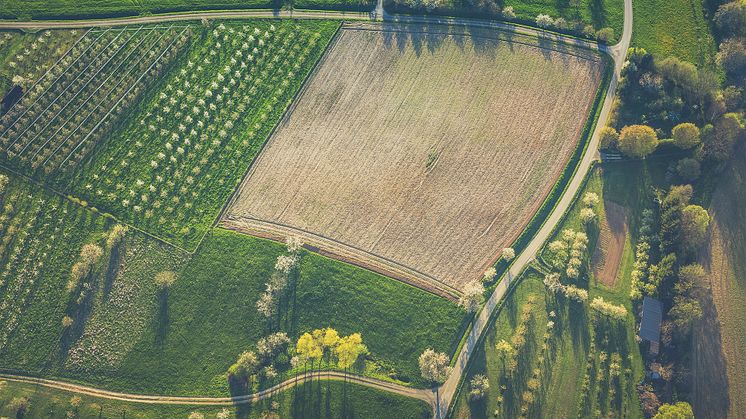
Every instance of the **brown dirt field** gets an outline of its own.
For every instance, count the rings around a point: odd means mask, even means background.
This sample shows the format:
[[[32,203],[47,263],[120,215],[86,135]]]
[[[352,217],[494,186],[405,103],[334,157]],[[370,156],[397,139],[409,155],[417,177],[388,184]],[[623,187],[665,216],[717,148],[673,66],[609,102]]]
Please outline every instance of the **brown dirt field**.
[[[616,281],[619,268],[624,249],[624,245],[628,232],[628,211],[624,206],[608,201],[604,201],[605,214],[605,218],[600,224],[600,233],[592,259],[593,273],[596,280],[609,287],[613,287]]]
[[[710,213],[713,219],[709,246],[703,251],[700,259],[708,274],[711,290],[702,305],[704,314],[696,326],[694,333],[692,370],[693,374],[693,408],[697,417],[723,417],[742,418],[746,417],[746,332],[746,196],[742,193],[746,187],[746,154],[742,149],[734,159],[734,164],[720,176],[720,183],[713,197]]]
[[[309,244],[417,285],[429,281],[444,292],[459,290],[467,281],[480,277],[485,268],[495,261],[500,250],[512,242],[547,195],[577,143],[602,75],[603,64],[594,53],[572,49],[565,53],[505,39],[439,33],[382,31],[380,26],[359,26],[343,30],[296,102],[250,170],[228,210],[223,225],[264,236],[299,234]]]

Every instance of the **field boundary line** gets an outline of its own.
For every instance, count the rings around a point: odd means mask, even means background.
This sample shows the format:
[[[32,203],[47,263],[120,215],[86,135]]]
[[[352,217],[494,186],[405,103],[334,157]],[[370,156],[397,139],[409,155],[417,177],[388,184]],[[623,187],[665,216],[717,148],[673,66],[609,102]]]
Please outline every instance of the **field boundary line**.
[[[306,243],[306,249],[325,256],[373,271],[388,277],[408,284],[420,289],[453,301],[457,301],[461,294],[458,290],[418,270],[396,262],[391,259],[356,247],[322,235],[287,225],[265,221],[245,216],[229,217],[222,220],[221,225],[225,228],[250,235],[282,242],[282,231],[297,232],[312,243]]]
[[[297,103],[307,88],[308,83],[318,72],[318,70],[327,57],[328,53],[338,40],[342,25],[340,23],[311,70],[302,81],[301,86],[291,99],[290,104],[284,112],[282,116],[269,133],[247,168],[228,199],[226,201],[212,224],[212,229],[219,225],[226,215],[226,211],[233,205],[243,184],[248,180],[257,162],[262,155],[264,150],[270,142],[276,131],[279,127],[286,123],[287,119],[295,108]],[[209,231],[209,229],[198,243],[197,250]]]

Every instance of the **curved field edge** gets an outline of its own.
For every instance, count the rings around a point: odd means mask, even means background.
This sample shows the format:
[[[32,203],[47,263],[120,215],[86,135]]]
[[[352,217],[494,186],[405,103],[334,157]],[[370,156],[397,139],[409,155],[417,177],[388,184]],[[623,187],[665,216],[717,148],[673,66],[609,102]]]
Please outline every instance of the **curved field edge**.
[[[289,417],[305,412],[312,412],[315,416],[337,417],[349,415],[363,417],[384,417],[390,414],[403,418],[426,418],[431,416],[430,406],[422,401],[370,388],[356,384],[324,380],[300,384],[296,387],[276,393],[271,397],[248,406],[217,406],[157,405],[114,400],[31,384],[0,380],[2,384],[0,395],[0,414],[10,416],[16,414],[8,407],[11,400],[18,397],[27,397],[31,405],[27,415],[34,416],[43,412],[55,417],[64,417],[67,411],[76,413],[78,417],[135,417],[144,419],[170,417],[186,417],[194,411],[209,417],[214,417],[226,408],[231,417],[259,418],[264,413],[271,410],[273,401],[280,404],[274,411],[282,417]],[[71,401],[74,396],[80,397],[80,404],[76,407],[72,406]]]

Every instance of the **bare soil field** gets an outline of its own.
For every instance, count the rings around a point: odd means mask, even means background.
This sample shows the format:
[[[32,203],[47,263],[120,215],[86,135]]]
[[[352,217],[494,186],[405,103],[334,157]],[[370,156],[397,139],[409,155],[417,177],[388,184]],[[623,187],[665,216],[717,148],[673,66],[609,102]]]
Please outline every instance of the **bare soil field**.
[[[628,233],[628,211],[624,206],[608,201],[604,201],[605,217],[600,224],[600,234],[593,254],[592,263],[594,276],[596,280],[609,287],[614,287],[621,260],[623,254],[625,241]]]
[[[603,63],[595,53],[567,47],[561,52],[548,45],[518,38],[494,39],[496,32],[470,31],[468,35],[433,32],[433,28],[411,27],[404,31],[370,24],[344,28],[295,104],[251,168],[223,219],[223,226],[262,236],[277,238],[289,234],[300,234],[305,242],[325,252],[441,294],[455,295],[467,281],[477,278],[518,235],[549,192],[577,144],[603,73]]]
[[[693,408],[697,417],[728,417],[739,418],[746,417],[746,318],[746,197],[742,194],[746,184],[746,173],[745,152],[741,150],[733,165],[721,177],[721,181],[713,197],[710,213],[713,217],[709,247],[703,251],[701,259],[709,278],[710,293],[702,304],[704,314],[694,330],[694,345],[692,370],[694,387]]]

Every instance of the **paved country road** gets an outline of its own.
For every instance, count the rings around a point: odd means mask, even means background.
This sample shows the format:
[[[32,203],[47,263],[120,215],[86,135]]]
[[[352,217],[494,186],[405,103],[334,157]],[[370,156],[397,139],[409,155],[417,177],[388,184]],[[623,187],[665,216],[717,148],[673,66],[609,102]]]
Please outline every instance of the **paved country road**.
[[[436,389],[429,390],[417,389],[376,379],[348,374],[346,378],[350,382],[422,400],[432,405],[436,418],[445,418],[468,366],[469,361],[495,310],[509,288],[510,282],[534,260],[538,252],[570,206],[593,162],[596,158],[601,129],[609,116],[616,93],[620,73],[631,40],[633,19],[632,0],[624,0],[624,25],[620,42],[612,46],[599,46],[595,43],[538,29],[499,22],[471,19],[423,16],[393,15],[385,13],[379,0],[377,7],[370,13],[349,12],[283,11],[228,11],[185,13],[106,19],[63,21],[0,21],[0,29],[32,29],[81,28],[93,26],[116,26],[205,19],[276,18],[326,19],[381,21],[388,23],[416,23],[473,26],[544,37],[559,42],[587,47],[607,53],[614,61],[614,71],[600,113],[598,122],[586,151],[563,195],[539,231],[523,251],[517,257],[477,317],[461,351],[457,356],[455,366],[447,381]],[[275,392],[289,388],[310,378],[289,379],[271,388],[255,394],[232,398],[202,397],[185,397],[118,393],[69,383],[62,381],[6,374],[0,374],[0,379],[35,384],[105,398],[123,401],[156,404],[221,405],[243,404],[267,398]],[[342,380],[344,375],[338,372],[321,372],[321,379]]]

